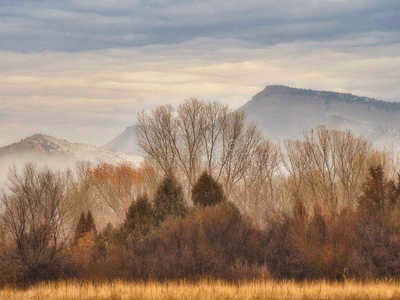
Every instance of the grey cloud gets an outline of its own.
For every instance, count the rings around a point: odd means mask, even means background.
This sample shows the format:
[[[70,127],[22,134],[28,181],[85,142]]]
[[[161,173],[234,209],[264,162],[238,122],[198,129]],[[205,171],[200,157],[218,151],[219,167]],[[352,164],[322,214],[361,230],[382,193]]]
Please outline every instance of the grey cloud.
[[[175,104],[188,97],[219,100],[236,108],[269,84],[283,84],[299,87],[346,92],[389,100],[399,100],[400,90],[400,0],[196,0],[192,1],[172,0],[0,0],[0,136],[0,146],[38,132],[46,133],[70,140],[104,144],[126,126],[131,125],[138,110],[156,106],[167,102]]]
[[[378,33],[362,35],[357,38],[332,41],[295,42],[271,46],[257,47],[250,43],[231,40],[200,39],[177,45],[166,45],[148,46],[135,49],[119,49],[72,53],[62,52],[20,53],[0,51],[3,60],[0,69],[0,146],[7,144],[34,133],[41,132],[70,140],[94,143],[101,145],[114,137],[124,127],[132,124],[137,111],[166,103],[178,103],[186,98],[193,97],[209,100],[219,100],[235,109],[269,84],[283,84],[296,87],[345,92],[382,99],[399,101],[400,89],[400,44],[375,46]],[[388,39],[393,38],[391,33],[386,33]]]
[[[206,0],[184,1],[168,0],[162,1],[130,0],[84,0],[62,1],[58,0],[26,1],[15,0],[0,2],[0,48],[4,50],[31,51],[51,50],[64,51],[77,51],[141,46],[159,44],[175,44],[201,38],[232,39],[256,44],[261,46],[301,40],[332,40],[344,35],[378,32],[400,32],[400,2],[396,0],[354,0],[350,1],[316,0],[299,0],[261,1],[257,0],[240,1]],[[385,40],[386,43],[394,43],[398,40]]]

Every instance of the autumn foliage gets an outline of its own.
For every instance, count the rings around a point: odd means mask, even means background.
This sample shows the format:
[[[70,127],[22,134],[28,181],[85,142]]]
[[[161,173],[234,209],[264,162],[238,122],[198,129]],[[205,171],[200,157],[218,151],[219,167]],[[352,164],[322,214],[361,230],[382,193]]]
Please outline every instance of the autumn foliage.
[[[196,156],[191,160],[180,152],[171,152],[164,157],[169,166],[164,170],[151,159],[145,159],[142,165],[80,164],[75,172],[40,169],[29,163],[22,172],[11,170],[7,189],[0,195],[0,283],[29,285],[38,281],[75,278],[97,280],[121,279],[132,280],[160,280],[177,279],[198,280],[206,278],[233,280],[270,277],[280,279],[344,281],[348,279],[362,280],[384,278],[400,278],[400,167],[393,152],[374,150],[364,139],[355,137],[349,132],[342,132],[319,127],[306,133],[303,140],[285,142],[280,152],[274,147],[257,139],[257,151],[242,150],[251,156],[239,159],[232,153],[220,153],[218,162],[210,156],[209,166],[203,174],[188,170],[184,163],[198,164]],[[195,101],[186,103],[185,110],[198,103],[203,110],[213,108]],[[217,151],[227,151],[225,142],[215,144]],[[210,129],[202,128],[203,139],[210,138]],[[218,172],[213,172],[213,162],[220,164]],[[253,146],[243,141],[238,146]],[[249,132],[241,137],[248,137],[253,133]],[[247,165],[257,160],[251,168]],[[203,152],[199,157],[207,157]]]

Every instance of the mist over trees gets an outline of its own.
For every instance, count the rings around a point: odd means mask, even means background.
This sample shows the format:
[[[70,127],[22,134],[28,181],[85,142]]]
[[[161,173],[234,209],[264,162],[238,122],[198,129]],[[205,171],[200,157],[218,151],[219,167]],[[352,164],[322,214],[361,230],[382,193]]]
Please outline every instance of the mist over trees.
[[[152,111],[139,113],[137,121],[137,142],[146,157],[140,166],[78,163],[75,171],[58,171],[38,168],[28,163],[22,171],[10,170],[8,182],[2,191],[0,199],[0,284],[28,284],[43,280],[62,278],[101,279],[187,279],[216,278],[231,280],[269,277],[283,279],[318,279],[337,280],[400,277],[400,185],[398,153],[392,149],[374,149],[368,141],[349,132],[331,130],[322,126],[306,132],[301,140],[287,140],[278,145],[265,138],[254,124],[247,124],[243,113],[234,112],[220,103],[189,99],[174,109],[167,104]]]
[[[142,149],[151,165],[164,172],[173,172],[182,180],[185,196],[190,204],[190,195],[197,178],[205,171],[223,186],[224,192],[227,197],[233,197],[237,199],[237,205],[246,209],[252,208],[256,214],[260,207],[261,197],[250,195],[249,190],[257,191],[268,190],[269,198],[273,195],[278,173],[280,158],[279,147],[267,139],[260,131],[255,124],[246,124],[244,113],[230,110],[228,107],[217,102],[206,102],[195,99],[190,99],[185,101],[174,110],[171,105],[167,105],[159,107],[150,112],[142,112],[138,114],[137,123],[135,127],[137,137],[136,142]]]

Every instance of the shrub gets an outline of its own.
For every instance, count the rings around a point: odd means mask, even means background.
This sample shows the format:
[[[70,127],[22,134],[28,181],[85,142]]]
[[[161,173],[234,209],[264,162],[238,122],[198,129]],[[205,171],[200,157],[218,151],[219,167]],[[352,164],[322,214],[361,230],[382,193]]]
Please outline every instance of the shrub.
[[[382,167],[380,166],[370,168],[370,175],[363,187],[363,192],[359,200],[358,213],[358,222],[355,229],[359,242],[359,254],[363,264],[363,270],[366,276],[377,278],[400,277],[400,213],[399,209],[400,187],[400,177],[396,183],[392,180],[386,181]]]
[[[92,273],[95,273],[97,278],[104,278],[108,279],[117,278],[122,278],[126,277],[126,256],[126,237],[124,233],[123,228],[115,228],[109,223],[99,234],[97,238],[98,249],[99,257]]]
[[[8,244],[3,251],[4,256],[11,268],[14,277],[19,278],[19,282],[25,282],[29,283],[44,279],[55,278],[62,275],[63,256],[67,245],[67,237],[69,232],[67,207],[68,195],[68,185],[71,179],[69,173],[54,172],[49,169],[38,170],[33,164],[27,164],[20,175],[15,168],[9,173],[9,189],[0,197],[1,213],[1,222],[7,230]]]
[[[269,220],[269,226],[267,237],[266,258],[271,275],[277,278],[315,279],[343,280],[348,277],[362,279],[400,277],[400,213],[399,209],[400,187],[400,182],[396,183],[392,180],[386,181],[381,165],[370,169],[370,176],[363,185],[362,193],[358,200],[358,206],[355,210],[351,205],[337,210],[327,205],[323,209],[317,205],[306,207],[302,201],[296,200],[291,214],[280,214]]]
[[[344,209],[336,214],[329,211],[322,211],[318,205],[311,211],[306,209],[301,202],[297,201],[293,208],[292,214],[284,214],[276,216],[271,220],[267,236],[266,258],[271,275],[276,278],[293,278],[301,280],[323,278],[329,280],[342,280],[350,276],[356,276],[359,267],[355,237],[353,230],[354,215],[350,209]]]
[[[263,237],[261,233],[253,228],[247,220],[242,217],[234,206],[228,203],[225,203],[195,211],[185,219],[176,219],[167,221],[159,231],[150,235],[143,241],[136,244],[133,249],[129,267],[131,276],[135,278],[154,279],[180,278],[193,279],[205,277],[232,279],[255,276],[266,271],[263,267],[264,259],[262,248]]]

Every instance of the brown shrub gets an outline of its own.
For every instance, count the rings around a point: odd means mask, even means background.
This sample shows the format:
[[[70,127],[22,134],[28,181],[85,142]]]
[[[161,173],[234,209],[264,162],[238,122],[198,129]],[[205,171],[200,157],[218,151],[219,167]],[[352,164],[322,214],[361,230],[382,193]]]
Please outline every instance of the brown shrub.
[[[358,221],[355,230],[359,243],[359,255],[362,260],[363,270],[366,276],[375,278],[390,277],[400,278],[400,213],[399,209],[400,187],[400,177],[397,182],[386,179],[382,167],[379,165],[370,169],[370,176],[364,184],[363,193],[359,200],[358,214],[357,217]]]
[[[353,212],[348,208],[343,210],[338,213],[328,211],[324,211],[318,206],[314,206],[312,211],[306,209],[299,200],[294,206],[292,214],[284,214],[276,216],[270,221],[270,226],[267,235],[267,245],[266,249],[267,257],[267,263],[272,276],[279,278],[311,279],[322,278],[330,280],[342,280],[349,276],[355,276],[358,269],[357,263],[359,261],[357,257],[355,238],[353,230]]]
[[[134,247],[130,261],[130,273],[132,277],[146,279],[150,278],[157,279],[177,278],[194,279],[205,277],[232,279],[255,276],[266,270],[262,266],[264,261],[262,247],[263,238],[261,233],[252,228],[233,205],[225,203],[197,210],[184,219],[169,219],[158,232],[149,236],[142,242],[137,243]]]

